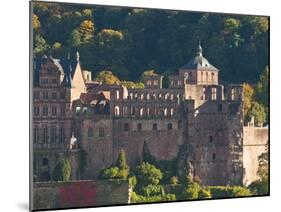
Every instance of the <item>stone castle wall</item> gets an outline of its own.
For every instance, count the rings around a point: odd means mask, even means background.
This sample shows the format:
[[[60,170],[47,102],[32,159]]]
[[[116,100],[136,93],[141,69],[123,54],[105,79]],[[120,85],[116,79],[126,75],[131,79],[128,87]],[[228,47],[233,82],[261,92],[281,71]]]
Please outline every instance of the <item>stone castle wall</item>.
[[[244,175],[243,182],[245,185],[249,185],[252,181],[259,179],[258,174],[257,176],[258,166],[258,156],[260,155],[267,150],[269,136],[268,133],[268,128],[266,127],[261,127],[247,126],[242,130],[244,131],[243,146],[243,166],[245,171]]]
[[[73,181],[71,182],[58,182],[38,183],[34,183],[33,190],[32,200],[33,210],[48,209],[59,209],[75,207],[104,206],[120,204],[129,204],[129,186],[127,181],[114,182],[104,181]]]

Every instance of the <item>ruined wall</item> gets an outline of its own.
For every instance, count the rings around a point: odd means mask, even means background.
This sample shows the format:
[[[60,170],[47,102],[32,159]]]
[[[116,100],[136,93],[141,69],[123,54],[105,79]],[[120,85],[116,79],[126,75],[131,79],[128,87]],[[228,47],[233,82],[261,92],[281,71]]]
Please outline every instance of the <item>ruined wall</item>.
[[[233,184],[237,185],[242,183],[242,169],[241,158],[237,158],[242,150],[239,149],[239,145],[242,146],[241,139],[242,141],[242,124],[241,103],[233,103],[225,101],[207,101],[199,107],[195,107],[191,104],[187,105],[188,119],[186,129],[188,133],[187,142],[189,144],[188,157],[193,167],[193,175],[199,177],[202,181],[202,185],[222,185]],[[237,104],[236,108],[232,110],[232,104]],[[240,137],[236,137],[237,133]]]
[[[243,182],[244,185],[248,185],[252,182],[258,179],[257,173],[258,169],[258,156],[265,152],[267,148],[269,136],[268,138],[268,128],[266,127],[262,127],[246,126],[245,128],[244,126],[243,145],[243,166],[245,171],[244,175]]]
[[[175,118],[165,118],[141,118],[137,119],[125,118],[114,119],[114,161],[116,161],[118,154],[121,149],[125,149],[128,164],[132,167],[136,166],[142,160],[143,152],[143,148],[144,142],[146,142],[151,153],[157,160],[170,160],[176,158],[178,154],[179,148],[183,141],[182,130],[181,126],[179,129],[179,119],[174,117]],[[153,129],[153,125],[156,126],[157,124],[157,129]],[[169,124],[170,128],[167,128]],[[141,124],[141,129],[139,128]]]
[[[33,187],[32,206],[32,210],[46,209],[63,208],[76,207],[99,206],[121,204],[129,204],[129,186],[127,181],[120,181],[120,183],[107,181],[74,181],[72,182],[58,182],[38,183],[34,183]]]
[[[112,120],[110,116],[96,115],[97,116],[86,117],[82,118],[80,128],[80,132],[81,134],[77,136],[81,142],[81,147],[86,154],[86,164],[84,172],[81,179],[96,179],[101,169],[108,167],[112,165],[113,159],[113,129]],[[92,134],[88,132],[92,129]]]

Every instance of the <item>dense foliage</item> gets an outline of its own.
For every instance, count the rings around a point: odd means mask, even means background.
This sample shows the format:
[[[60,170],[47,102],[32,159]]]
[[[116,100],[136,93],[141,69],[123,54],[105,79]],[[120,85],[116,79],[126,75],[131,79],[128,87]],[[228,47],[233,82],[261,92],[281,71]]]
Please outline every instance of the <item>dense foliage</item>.
[[[53,175],[53,179],[56,181],[61,181],[65,182],[69,181],[71,173],[71,165],[69,160],[67,159],[60,159],[54,169]]]
[[[268,19],[264,17],[191,12],[113,7],[34,2],[34,13],[32,21],[34,28],[34,52],[39,55],[52,48],[53,54],[59,54],[69,48],[79,49],[83,68],[91,71],[95,74],[103,70],[110,70],[122,80],[136,81],[140,78],[143,71],[153,69],[158,73],[165,75],[173,73],[181,66],[185,64],[190,57],[194,56],[194,51],[200,38],[204,53],[211,63],[221,70],[220,74],[222,82],[242,82],[257,83],[260,73],[268,63],[268,31],[269,26]]]
[[[120,150],[118,158],[116,163],[115,166],[111,166],[107,168],[101,170],[100,175],[101,178],[104,179],[123,179],[123,180],[127,179],[127,178],[129,174],[129,168],[126,162],[126,157],[124,149]]]

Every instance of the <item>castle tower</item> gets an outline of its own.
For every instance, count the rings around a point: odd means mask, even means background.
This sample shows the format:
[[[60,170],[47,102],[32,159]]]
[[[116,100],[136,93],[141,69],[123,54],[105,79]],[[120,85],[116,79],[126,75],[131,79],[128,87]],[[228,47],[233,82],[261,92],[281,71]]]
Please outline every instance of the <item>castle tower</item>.
[[[215,67],[209,63],[209,62],[203,55],[203,50],[199,41],[197,50],[195,55],[189,62],[179,69],[179,77],[181,80],[183,85],[187,84],[210,85],[217,85],[218,83],[218,74],[219,70]]]

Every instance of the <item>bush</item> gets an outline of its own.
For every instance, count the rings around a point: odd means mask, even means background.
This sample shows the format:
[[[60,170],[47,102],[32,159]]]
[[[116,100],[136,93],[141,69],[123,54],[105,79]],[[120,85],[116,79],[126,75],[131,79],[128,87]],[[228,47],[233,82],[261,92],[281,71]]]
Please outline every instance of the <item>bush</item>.
[[[144,195],[149,197],[150,196],[154,196],[161,195],[161,196],[165,195],[165,192],[163,186],[159,185],[149,185],[145,187],[144,186],[141,190],[143,191],[141,193]]]
[[[258,180],[256,181],[255,181],[248,186],[248,188],[253,195],[268,195],[269,193],[269,185],[267,180]]]
[[[195,182],[189,182],[185,190],[184,191],[183,196],[184,194],[185,199],[191,200],[192,199],[198,199],[199,193],[199,192],[201,189],[199,184]]]
[[[119,172],[119,168],[117,167],[108,167],[110,168],[103,169],[101,172],[101,178],[104,179],[112,179],[117,178],[118,172]]]
[[[146,162],[142,162],[136,169],[136,176],[139,183],[143,186],[152,185],[156,185],[159,183],[163,176],[162,172],[153,165],[150,164]]]
[[[146,197],[147,196],[138,195],[137,193],[133,192],[131,194],[131,199],[132,203],[146,203],[153,202],[170,201],[176,201],[176,196],[173,194],[166,194],[162,196],[161,195]]]
[[[175,185],[179,184],[178,183],[178,177],[177,176],[173,176],[170,180],[170,184]]]
[[[213,198],[218,198],[233,197],[250,196],[251,194],[250,190],[246,188],[239,186],[226,186],[228,187],[220,186],[212,186],[214,187],[209,187],[211,194]]]
[[[202,188],[199,192],[198,195],[198,199],[208,199],[212,198],[212,196],[209,190],[205,189]]]
[[[137,179],[136,176],[133,176],[129,178],[129,184],[132,188],[133,189],[134,189],[137,183]]]
[[[65,159],[61,159],[57,164],[54,170],[53,177],[54,180],[57,181],[61,181],[65,182],[69,181],[71,173],[71,165],[69,161],[70,160]]]

